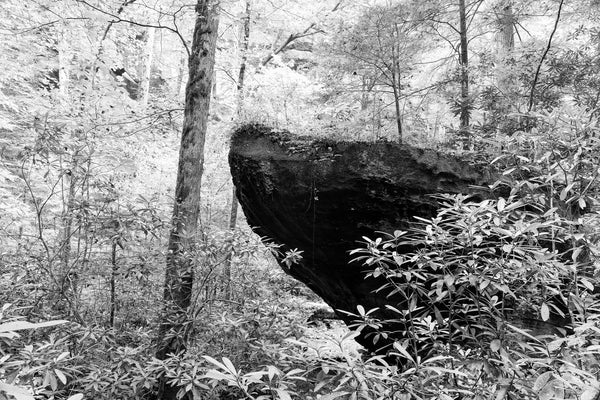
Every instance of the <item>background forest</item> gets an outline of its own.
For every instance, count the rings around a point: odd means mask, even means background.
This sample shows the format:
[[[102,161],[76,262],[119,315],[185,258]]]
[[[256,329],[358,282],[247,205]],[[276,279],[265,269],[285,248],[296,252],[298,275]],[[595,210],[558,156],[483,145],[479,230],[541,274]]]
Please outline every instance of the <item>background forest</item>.
[[[600,399],[600,316],[593,296],[597,229],[598,125],[600,99],[600,2],[593,0],[368,0],[224,0],[207,11],[219,24],[209,92],[210,108],[198,173],[201,178],[199,225],[193,257],[195,281],[190,303],[175,337],[159,330],[165,319],[163,293],[181,139],[184,129],[190,55],[197,54],[192,40],[200,4],[175,0],[2,0],[0,10],[0,225],[0,399],[362,399]],[[456,229],[480,229],[470,240],[487,242],[513,254],[523,232],[532,237],[550,232],[551,241],[574,244],[566,260],[528,249],[518,254],[522,261],[531,255],[544,267],[535,287],[553,288],[557,281],[572,283],[571,311],[575,328],[566,336],[541,337],[502,322],[490,329],[485,344],[479,351],[450,344],[427,361],[412,356],[401,343],[393,347],[406,362],[402,368],[378,356],[365,355],[352,340],[354,334],[322,310],[326,305],[301,284],[284,275],[267,248],[238,215],[227,159],[230,133],[242,123],[260,123],[282,130],[339,140],[397,141],[495,162],[506,177],[521,174],[509,198],[477,205],[449,199],[444,243],[435,238],[439,258],[451,257]],[[499,290],[531,305],[546,321],[552,307],[530,287],[513,293],[503,285]],[[379,259],[364,257],[372,265],[400,264],[381,240],[367,245],[362,254],[370,254],[382,245]],[[378,326],[365,309],[358,308],[356,329]],[[183,340],[179,354],[157,354],[157,345]],[[525,197],[544,205],[511,219]],[[432,339],[436,316],[423,314],[421,319]],[[496,242],[509,230],[515,242]],[[494,218],[504,212],[506,217],[496,224]]]

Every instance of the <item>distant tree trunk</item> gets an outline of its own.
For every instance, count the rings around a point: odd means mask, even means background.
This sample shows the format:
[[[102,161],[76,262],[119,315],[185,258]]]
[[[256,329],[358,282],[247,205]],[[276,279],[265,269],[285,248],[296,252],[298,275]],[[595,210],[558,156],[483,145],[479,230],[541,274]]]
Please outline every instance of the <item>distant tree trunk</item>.
[[[240,66],[237,84],[237,116],[238,120],[242,117],[244,106],[244,85],[250,32],[251,12],[251,0],[246,0],[245,14],[243,19],[242,32],[240,43]],[[225,275],[226,285],[225,296],[227,300],[231,299],[231,262],[233,255],[233,237],[232,237],[229,250],[225,262]],[[232,234],[236,227],[238,208],[238,203],[236,195],[236,189],[233,185],[232,192],[232,196],[230,213],[229,228]]]
[[[496,36],[498,66],[507,66],[509,59],[512,55],[515,46],[514,37],[514,29],[515,19],[512,6],[513,0],[499,0],[496,6],[496,21],[498,28],[498,32]],[[510,113],[511,109],[515,108],[517,99],[516,96],[514,75],[504,68],[497,68],[496,76],[497,86],[498,90],[502,97],[494,107],[502,113],[502,119],[498,126],[499,132],[505,132],[508,128],[507,121],[503,118]]]
[[[512,52],[515,44],[514,39],[514,28],[515,18],[512,5],[513,0],[500,0],[497,4],[497,23],[499,27],[499,31],[497,36],[498,50],[499,54],[504,56]]]
[[[63,208],[61,218],[61,225],[59,231],[58,240],[59,264],[57,278],[59,297],[67,301],[71,312],[76,312],[77,276],[72,270],[71,261],[71,242],[73,234],[73,218],[75,206],[75,197],[78,183],[77,176],[79,167],[78,162],[79,154],[74,152],[68,165],[62,166],[63,172],[61,191]]]
[[[68,42],[66,35],[66,27],[63,27],[59,33],[58,44],[59,75],[59,83],[58,81],[60,98],[62,102],[67,102],[69,94],[70,72],[71,55]]]
[[[187,54],[185,52],[181,54],[177,84],[176,88],[178,96],[183,97],[185,96],[185,92],[186,84],[185,76],[187,68],[188,60]]]
[[[243,21],[242,32],[240,44],[240,66],[237,84],[237,117],[240,118],[243,113],[244,105],[243,103],[244,99],[244,84],[247,60],[247,56],[249,44],[251,15],[251,0],[246,0],[246,6]]]
[[[64,290],[64,282],[66,282],[69,265],[69,259],[71,248],[70,241],[72,226],[72,213],[73,203],[72,199],[74,195],[75,187],[74,170],[77,166],[73,165],[71,167],[76,167],[64,172],[63,178],[62,193],[63,203],[62,222],[60,238],[61,254],[60,252],[61,268],[60,280],[62,288],[59,290]],[[68,54],[68,42],[66,36],[66,29],[64,26],[59,33],[58,44],[59,75],[58,82],[60,100],[63,105],[67,105],[70,74],[69,68],[70,60]],[[68,190],[65,192],[65,185]]]
[[[467,20],[465,0],[459,0],[460,38],[460,46],[459,63],[461,70],[460,78],[461,88],[460,121],[460,129],[461,139],[467,144],[470,140],[469,126],[470,124],[470,107],[469,92],[468,53]]]
[[[111,328],[115,328],[116,304],[116,277],[118,272],[117,259],[117,244],[116,240],[113,240],[111,251],[111,266],[110,293],[110,317],[109,324]]]
[[[236,226],[237,217],[238,209],[238,201],[236,195],[236,189],[233,185],[229,225],[229,229],[232,236],[230,240],[229,246],[228,253],[226,257],[224,268],[225,276],[225,300],[231,300],[232,296],[232,277],[231,275],[232,259],[234,252],[234,237],[233,237]]]
[[[363,75],[361,79],[361,92],[360,107],[361,111],[365,111],[368,109],[369,99],[368,83],[367,80],[368,79],[366,75]]]
[[[512,54],[515,45],[514,38],[514,27],[515,19],[512,6],[512,0],[500,0],[497,6],[497,22],[499,29],[497,36],[497,51],[498,57],[503,63]],[[501,73],[497,77],[499,90],[506,96],[510,90],[511,80],[509,76]]]
[[[157,339],[157,359],[166,359],[169,354],[184,353],[190,328],[188,321],[188,312],[191,305],[195,262],[197,256],[196,245],[197,230],[199,226],[201,182],[203,167],[205,138],[208,118],[215,58],[216,41],[218,34],[218,0],[198,0],[196,6],[196,18],[189,64],[189,78],[186,90],[185,110],[179,158],[172,226],[169,239],[163,299],[164,307]],[[168,385],[167,378],[163,377],[160,382],[158,396],[162,400],[176,400],[179,387]]]
[[[140,84],[138,90],[138,98],[141,104],[144,108],[148,106],[150,87],[151,73],[154,55],[155,28],[149,27],[151,28],[147,28],[146,36],[147,36],[146,48],[143,59],[143,71]]]
[[[400,88],[401,81],[399,59],[399,36],[398,27],[396,24],[395,28],[396,38],[392,51],[392,83],[396,118],[396,122],[398,135],[398,142],[402,143],[403,139],[402,122],[402,117],[400,107],[400,96],[401,86]]]

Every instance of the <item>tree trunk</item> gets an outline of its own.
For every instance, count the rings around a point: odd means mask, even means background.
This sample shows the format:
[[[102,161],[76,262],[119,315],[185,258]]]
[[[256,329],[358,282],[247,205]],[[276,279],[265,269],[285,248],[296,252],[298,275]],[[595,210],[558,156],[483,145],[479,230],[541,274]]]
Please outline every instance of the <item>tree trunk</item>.
[[[77,176],[79,167],[78,163],[79,155],[75,150],[67,167],[63,166],[63,172],[61,192],[62,196],[62,204],[61,225],[59,231],[58,240],[59,263],[57,276],[58,290],[58,298],[67,301],[71,312],[76,312],[77,278],[76,271],[72,271],[71,260],[71,242],[73,234],[73,219],[78,181]],[[59,300],[57,304],[59,312],[61,300]]]
[[[237,115],[238,119],[242,116],[244,107],[243,103],[244,99],[244,83],[247,60],[247,55],[249,44],[251,13],[251,0],[246,0],[246,7],[243,22],[240,49],[240,66],[237,84]]]
[[[178,75],[177,84],[176,88],[178,96],[183,97],[185,96],[185,92],[186,84],[185,76],[188,58],[186,53],[184,52],[181,56]]]
[[[498,65],[506,67],[513,52],[515,44],[514,39],[514,27],[515,19],[512,4],[513,0],[501,0],[497,3],[496,20],[498,31],[496,38]],[[511,110],[515,108],[517,100],[514,75],[505,68],[498,68],[496,74],[497,88],[502,97],[500,101],[495,105],[496,109],[505,116],[509,114]],[[507,122],[503,117],[498,126],[499,131],[504,132],[508,127]]]
[[[392,52],[392,82],[394,99],[396,118],[397,130],[399,138],[397,142],[402,143],[403,140],[402,123],[400,105],[400,93],[401,89],[400,84],[401,76],[400,76],[399,53],[400,55],[399,46],[399,36],[398,27],[396,24],[395,28],[396,38]]]
[[[392,73],[392,81],[394,100],[396,118],[397,130],[399,138],[397,142],[402,143],[403,138],[402,127],[401,113],[400,106],[400,99],[399,101],[400,94],[399,83],[400,79],[397,67],[396,69],[397,59],[394,60],[394,65]]]
[[[360,109],[362,112],[366,111],[368,107],[369,95],[369,91],[367,91],[367,77],[363,75],[362,77],[361,86],[361,90]]]
[[[151,27],[147,29],[147,37],[146,50],[144,55],[143,68],[142,78],[139,86],[138,93],[138,98],[141,104],[144,108],[148,106],[149,97],[151,74],[152,67],[154,55],[155,28]]]
[[[497,6],[497,18],[496,18],[499,29],[497,36],[497,55],[500,62],[504,65],[508,57],[510,57],[514,49],[515,44],[514,39],[514,27],[515,19],[512,6],[512,0],[500,0]],[[511,76],[501,72],[497,74],[498,90],[506,97],[510,97],[512,82]]]
[[[238,209],[238,201],[236,195],[236,190],[234,186],[232,189],[232,197],[230,214],[229,227],[232,236],[231,237],[229,245],[229,251],[226,257],[224,266],[225,290],[225,300],[231,300],[232,296],[232,284],[231,269],[232,259],[234,252],[234,233],[236,226],[237,217]]]
[[[245,14],[243,20],[242,31],[240,45],[240,66],[237,84],[237,116],[239,120],[243,114],[244,88],[244,84],[250,33],[251,11],[251,0],[246,0]],[[235,187],[232,187],[232,193],[229,226],[232,236],[230,244],[230,248],[225,261],[225,299],[231,300],[231,262],[233,255],[233,231],[235,230],[238,210],[238,204]]]
[[[70,74],[71,54],[69,50],[69,46],[67,36],[67,30],[64,26],[59,33],[58,44],[59,75],[59,83],[58,81],[60,98],[61,102],[67,103],[68,99],[68,94],[70,79]]]
[[[201,182],[203,167],[205,138],[208,118],[215,58],[215,51],[218,32],[218,0],[198,0],[196,6],[196,18],[189,64],[189,80],[187,85],[184,118],[176,185],[172,227],[169,239],[163,299],[164,305],[163,313],[158,335],[157,358],[165,360],[169,354],[183,353],[186,349],[186,340],[189,333],[188,312],[191,305],[196,253],[196,238],[199,225]],[[162,377],[157,398],[164,400],[175,400],[179,387],[167,384],[167,377]]]
[[[470,120],[469,80],[468,69],[468,44],[465,0],[459,0],[460,34],[460,47],[459,62],[461,69],[461,76],[460,80],[461,84],[460,124],[460,131],[461,139],[466,145],[470,140],[470,135],[469,130]]]
[[[514,40],[514,29],[515,17],[513,12],[512,1],[514,0],[499,0],[497,7],[497,22],[499,29],[497,37],[498,52],[501,57],[505,57],[513,51],[515,43]]]
[[[113,240],[111,251],[111,262],[112,268],[111,268],[110,291],[110,318],[109,323],[111,328],[115,328],[116,304],[116,278],[118,271],[116,253],[117,255],[117,244],[116,240]]]

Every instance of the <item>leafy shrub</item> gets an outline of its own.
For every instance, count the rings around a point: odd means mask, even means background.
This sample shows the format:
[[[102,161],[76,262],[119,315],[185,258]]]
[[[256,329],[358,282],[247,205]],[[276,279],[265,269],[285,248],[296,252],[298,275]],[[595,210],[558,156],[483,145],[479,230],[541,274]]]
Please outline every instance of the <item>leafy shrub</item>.
[[[354,252],[359,260],[372,267],[371,277],[384,277],[387,282],[381,290],[402,300],[382,310],[357,309],[355,328],[372,330],[373,340],[391,339],[389,355],[402,360],[404,371],[392,378],[397,382],[414,382],[407,391],[415,398],[494,398],[596,398],[600,389],[597,374],[599,362],[598,300],[594,292],[597,273],[594,262],[597,213],[594,200],[598,192],[597,155],[599,140],[584,132],[564,132],[564,123],[545,117],[538,125],[546,130],[534,139],[519,143],[519,136],[507,145],[507,153],[494,161],[503,168],[502,179],[491,187],[498,194],[495,199],[474,201],[464,196],[443,196],[438,214],[432,219],[420,219],[409,232],[399,231],[374,240],[365,238],[365,247]]]

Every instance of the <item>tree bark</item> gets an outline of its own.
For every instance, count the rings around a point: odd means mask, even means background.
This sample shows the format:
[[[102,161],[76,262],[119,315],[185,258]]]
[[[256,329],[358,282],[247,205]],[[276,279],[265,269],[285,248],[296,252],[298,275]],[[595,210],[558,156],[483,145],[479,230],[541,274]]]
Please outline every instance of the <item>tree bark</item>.
[[[469,79],[468,68],[468,46],[466,12],[465,0],[459,0],[460,36],[460,49],[459,60],[461,76],[460,80],[461,84],[460,124],[460,129],[461,139],[466,143],[468,143],[470,139],[469,129],[470,121]]]
[[[164,307],[157,340],[157,359],[166,359],[168,355],[185,352],[187,337],[190,331],[188,312],[191,305],[196,253],[196,238],[199,225],[201,182],[204,158],[204,147],[210,103],[215,57],[216,42],[218,34],[218,0],[198,0],[196,6],[196,18],[189,64],[189,79],[186,89],[185,111],[179,158],[172,226],[168,246],[163,299]],[[162,400],[175,400],[179,387],[168,384],[166,377],[162,377],[159,387],[158,398]]]

